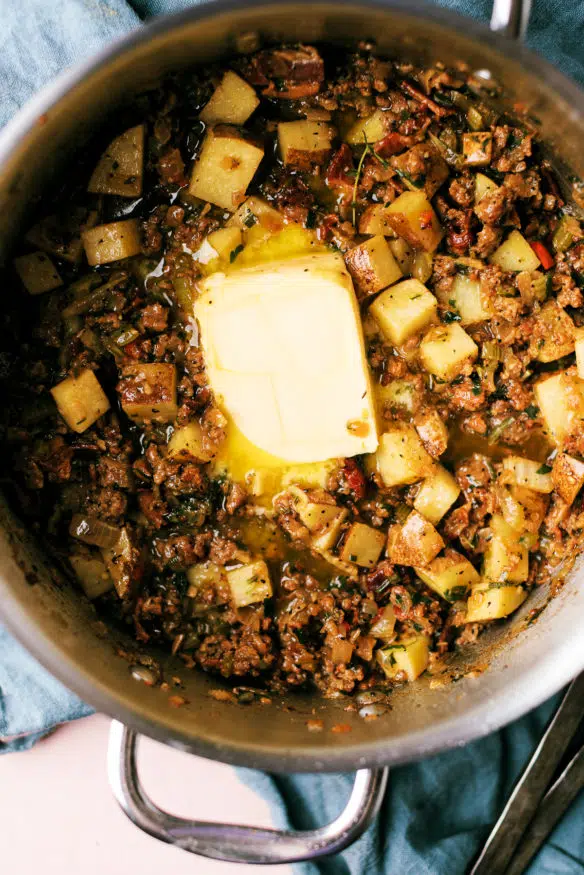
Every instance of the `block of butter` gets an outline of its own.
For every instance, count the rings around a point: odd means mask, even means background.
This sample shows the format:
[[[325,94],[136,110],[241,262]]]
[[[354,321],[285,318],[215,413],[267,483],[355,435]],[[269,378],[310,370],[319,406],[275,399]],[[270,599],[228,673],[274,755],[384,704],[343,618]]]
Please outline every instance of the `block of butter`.
[[[195,304],[209,381],[219,403],[249,441],[280,459],[295,462],[314,462],[376,451],[378,439],[370,377],[365,355],[360,316],[350,276],[339,253],[319,252],[209,276],[199,284],[201,294]]]

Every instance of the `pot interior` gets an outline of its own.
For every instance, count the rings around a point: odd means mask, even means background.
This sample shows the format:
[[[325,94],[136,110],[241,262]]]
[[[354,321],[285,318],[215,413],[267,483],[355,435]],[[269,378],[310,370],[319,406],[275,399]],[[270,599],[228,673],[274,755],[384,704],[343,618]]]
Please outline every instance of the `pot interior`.
[[[424,678],[393,692],[391,709],[379,719],[364,721],[355,710],[345,711],[351,700],[326,700],[297,693],[268,704],[233,705],[208,695],[222,684],[198,671],[187,671],[182,662],[152,651],[163,667],[166,681],[179,676],[185,689],[166,691],[134,681],[130,673],[135,660],[118,656],[117,648],[135,652],[136,642],[104,629],[94,609],[49,561],[3,502],[0,508],[0,606],[9,627],[52,672],[94,706],[155,737],[217,759],[276,770],[338,770],[411,759],[485,734],[544,700],[584,667],[584,637],[578,633],[584,621],[584,593],[577,568],[535,623],[527,624],[528,612],[547,603],[550,594],[541,587],[506,624],[490,629],[475,645],[451,656],[444,666],[444,677],[456,675],[457,684]],[[245,8],[209,2],[171,19],[161,21],[113,49],[106,60],[88,66],[83,77],[71,73],[35,100],[0,139],[0,251],[5,257],[19,228],[50,182],[108,114],[134,94],[169,71],[214,60],[232,53],[237,45],[253,39],[347,43],[375,36],[381,54],[406,56],[418,61],[463,60],[474,70],[486,71],[509,88],[509,101],[520,100],[540,120],[544,138],[578,176],[584,176],[584,97],[579,89],[527,51],[508,43],[496,49],[497,41],[482,28],[436,9],[402,4],[307,3],[247,4]],[[178,692],[189,701],[180,708],[170,707],[168,697]],[[308,732],[307,720],[323,719],[324,731]],[[343,723],[349,731],[331,731]]]

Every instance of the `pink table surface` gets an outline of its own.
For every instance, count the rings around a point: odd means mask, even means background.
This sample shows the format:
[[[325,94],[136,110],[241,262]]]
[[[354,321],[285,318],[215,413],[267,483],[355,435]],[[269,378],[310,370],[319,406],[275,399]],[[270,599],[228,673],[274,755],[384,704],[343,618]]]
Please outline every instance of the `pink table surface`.
[[[168,846],[142,833],[128,821],[114,800],[108,787],[105,761],[109,720],[99,714],[62,728],[28,752],[0,756],[0,847],[1,871],[7,875],[157,875],[170,872],[174,875],[257,875],[268,871],[283,875],[292,875],[289,866],[245,866],[208,860]],[[269,826],[273,825],[267,804],[239,782],[233,768],[173,750],[145,738],[140,745],[139,763],[145,787],[159,805],[179,815]]]

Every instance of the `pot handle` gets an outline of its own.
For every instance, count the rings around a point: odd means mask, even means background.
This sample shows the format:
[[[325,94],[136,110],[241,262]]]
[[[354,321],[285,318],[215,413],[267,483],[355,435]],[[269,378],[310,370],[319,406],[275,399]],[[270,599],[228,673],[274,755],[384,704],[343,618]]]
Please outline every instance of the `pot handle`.
[[[490,29],[507,37],[516,40],[523,40],[526,33],[531,10],[532,0],[494,0],[490,23]]]
[[[135,825],[155,838],[193,853],[219,860],[239,863],[280,864],[314,859],[339,852],[359,838],[377,814],[386,788],[388,769],[368,770],[357,770],[351,795],[343,811],[334,821],[318,829],[296,831],[189,820],[172,815],[159,808],[146,794],[138,776],[136,757],[138,734],[114,719],[111,726],[108,749],[108,771],[110,784],[116,799],[124,812]]]

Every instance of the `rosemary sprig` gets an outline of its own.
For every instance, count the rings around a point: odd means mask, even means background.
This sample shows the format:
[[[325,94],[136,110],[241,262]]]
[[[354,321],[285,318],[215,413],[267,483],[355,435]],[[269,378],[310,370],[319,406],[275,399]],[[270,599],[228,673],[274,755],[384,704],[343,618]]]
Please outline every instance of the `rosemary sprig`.
[[[369,143],[365,133],[365,145],[358,164],[353,188],[352,205],[352,223],[355,228],[356,226],[356,212],[358,187],[365,159],[367,155],[371,155],[378,160],[384,169],[388,169],[390,167],[389,163],[376,152],[372,144]]]

